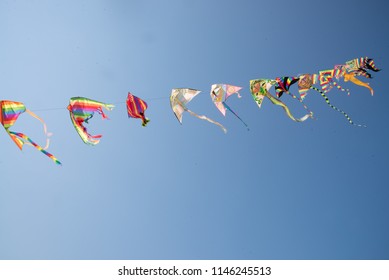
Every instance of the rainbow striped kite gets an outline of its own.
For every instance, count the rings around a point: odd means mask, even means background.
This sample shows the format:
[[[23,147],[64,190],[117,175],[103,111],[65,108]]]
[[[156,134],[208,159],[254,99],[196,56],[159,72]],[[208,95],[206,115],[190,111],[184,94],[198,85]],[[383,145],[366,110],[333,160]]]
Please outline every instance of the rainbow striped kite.
[[[145,117],[145,111],[148,107],[146,102],[139,98],[133,95],[129,92],[128,91],[127,101],[126,99],[128,117],[136,118],[140,118],[142,121],[142,126],[144,126],[145,127],[150,120],[149,119]]]
[[[82,97],[74,97],[70,99],[69,104],[67,108],[70,113],[70,117],[75,128],[81,138],[86,144],[91,145],[95,145],[99,143],[102,135],[91,135],[88,133],[86,128],[83,124],[84,122],[87,123],[93,116],[96,111],[101,114],[103,119],[109,119],[103,112],[103,107],[111,111],[114,107],[114,105],[100,102],[86,98]]]
[[[19,102],[4,100],[0,100],[0,121],[3,126],[12,139],[21,151],[25,143],[32,146],[43,153],[50,158],[57,164],[61,165],[60,161],[51,154],[46,151],[49,146],[49,139],[50,133],[47,132],[46,125],[43,120],[36,115],[32,112],[27,109],[23,103]],[[39,145],[34,142],[34,141],[24,134],[19,132],[9,131],[10,127],[14,125],[20,115],[25,112],[26,112],[35,118],[39,120],[43,124],[44,128],[44,132],[47,137],[46,142],[46,146],[43,148]]]

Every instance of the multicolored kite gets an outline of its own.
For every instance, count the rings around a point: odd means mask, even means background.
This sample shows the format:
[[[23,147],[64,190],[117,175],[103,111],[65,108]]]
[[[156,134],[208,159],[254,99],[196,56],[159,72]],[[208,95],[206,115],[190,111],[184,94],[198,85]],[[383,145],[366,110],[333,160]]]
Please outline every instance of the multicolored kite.
[[[344,92],[347,92],[348,96],[350,93],[349,89],[343,89],[334,79],[334,78],[338,79],[343,76],[343,70],[335,66],[335,68],[333,69],[319,71],[319,82],[323,92],[326,93],[330,91],[334,86],[340,90]]]
[[[285,93],[289,95],[293,98],[298,100],[303,106],[309,114],[312,119],[313,117],[313,113],[307,106],[303,101],[302,98],[299,97],[290,92],[289,90],[291,86],[299,81],[299,77],[278,77],[275,79],[277,83],[275,86],[275,89],[277,98],[279,98]]]
[[[144,126],[145,127],[150,120],[149,119],[145,117],[145,111],[148,107],[146,102],[139,98],[133,95],[129,92],[128,91],[128,96],[126,101],[128,117],[137,118],[143,119],[142,120],[142,126]]]
[[[70,99],[70,102],[67,108],[70,113],[70,117],[75,128],[81,138],[86,144],[91,145],[95,145],[99,143],[102,135],[90,135],[87,131],[86,127],[84,127],[83,122],[87,123],[93,116],[95,112],[101,113],[103,120],[108,118],[103,111],[103,107],[111,111],[114,107],[114,105],[101,102],[82,97],[74,97]]]
[[[177,88],[172,90],[170,98],[170,104],[173,111],[179,122],[182,124],[182,115],[184,111],[185,111],[191,114],[191,115],[203,120],[206,120],[218,126],[226,133],[228,131],[219,123],[214,121],[203,115],[201,116],[189,110],[186,106],[193,98],[201,92],[197,90],[193,89],[185,88]]]
[[[372,78],[371,74],[366,71],[369,70],[376,72],[380,71],[382,69],[378,69],[375,65],[374,60],[367,57],[360,57],[362,58],[357,58],[346,62],[346,63],[345,67],[347,72],[355,73],[358,76],[364,76],[368,78]]]
[[[60,161],[51,154],[46,151],[49,146],[49,137],[51,134],[47,132],[46,125],[42,119],[26,108],[24,104],[20,102],[11,101],[5,100],[0,100],[0,121],[3,126],[12,139],[21,151],[25,143],[31,145],[43,153],[50,158],[57,164],[61,165]],[[10,127],[14,125],[20,115],[25,112],[37,119],[42,123],[44,128],[44,132],[47,138],[46,141],[46,146],[43,148],[39,145],[34,142],[34,141],[24,134],[19,132],[9,131]]]
[[[311,88],[311,86],[317,83],[318,81],[318,75],[316,74],[304,74],[299,76],[298,87],[299,92],[301,100],[304,100],[308,92]]]
[[[214,84],[211,86],[211,90],[210,94],[211,98],[215,105],[224,116],[225,116],[226,112],[226,108],[228,110],[236,116],[246,127],[249,131],[248,125],[226,104],[226,100],[232,95],[236,93],[239,99],[241,97],[238,91],[242,89],[243,88],[235,86],[226,84]]]
[[[276,80],[266,79],[258,79],[256,80],[251,80],[250,83],[250,89],[251,93],[259,108],[261,107],[264,98],[266,97],[274,104],[282,107],[286,113],[288,117],[294,121],[298,122],[302,122],[309,118],[310,117],[310,113],[306,115],[301,118],[296,118],[291,114],[290,110],[287,105],[277,98],[269,93],[270,88],[277,83]]]
[[[343,70],[344,81],[347,82],[349,81],[357,85],[365,87],[369,89],[372,96],[374,95],[374,90],[370,87],[369,83],[366,83],[361,81],[354,76],[363,76],[367,78],[372,78],[371,74],[367,71],[370,70],[376,72],[380,71],[380,69],[376,68],[375,64],[373,60],[367,57],[363,58],[362,56],[362,58],[350,60],[351,61],[347,61],[345,65],[340,65],[339,68]]]

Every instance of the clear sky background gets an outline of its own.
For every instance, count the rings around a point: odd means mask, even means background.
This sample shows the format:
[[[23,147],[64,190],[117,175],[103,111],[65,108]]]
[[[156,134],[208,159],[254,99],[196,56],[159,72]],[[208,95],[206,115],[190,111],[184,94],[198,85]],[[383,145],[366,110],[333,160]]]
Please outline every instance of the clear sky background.
[[[0,1],[0,99],[20,101],[45,120],[53,136],[49,150],[63,163],[62,168],[28,145],[21,153],[4,130],[0,134],[0,259],[389,259],[389,195],[388,172],[389,163],[388,96],[387,82],[389,25],[387,1],[190,1]],[[328,95],[332,103],[347,112],[354,121],[369,127],[361,128],[350,125],[343,115],[328,107],[320,95],[312,90],[305,101],[318,119],[299,123],[292,122],[281,108],[265,100],[260,110],[248,92],[251,79],[314,73],[362,56],[372,57],[381,70],[369,82],[376,92],[373,98],[366,88],[340,82],[351,90],[351,96],[333,89]],[[73,127],[66,107],[72,96],[82,96],[117,105],[104,121],[96,114],[87,127],[92,134],[104,134],[99,145],[92,147],[84,144]],[[196,88],[203,91],[187,107],[222,123],[229,131],[225,135],[217,126],[185,114],[181,126],[170,109],[169,98],[171,89],[178,87]],[[224,118],[212,103],[208,93],[213,83],[227,83],[243,87],[241,100],[232,96],[227,102],[250,127],[250,132],[230,113]],[[152,120],[145,129],[139,120],[128,119],[124,102],[128,91],[144,99],[149,105],[146,115]],[[44,142],[41,123],[24,113],[13,128],[23,132],[40,144]],[[303,107],[289,96],[282,97],[297,118],[305,114]]]

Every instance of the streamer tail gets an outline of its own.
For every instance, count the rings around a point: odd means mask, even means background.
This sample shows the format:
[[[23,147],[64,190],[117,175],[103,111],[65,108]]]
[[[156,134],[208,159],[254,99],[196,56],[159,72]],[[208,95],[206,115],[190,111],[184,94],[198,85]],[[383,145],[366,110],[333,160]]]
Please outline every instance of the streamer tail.
[[[362,127],[366,127],[366,125],[355,124],[348,115],[347,113],[331,104],[328,98],[324,92],[319,89],[315,87],[311,86],[311,89],[313,89],[320,93],[321,95],[325,100],[328,105],[333,109],[341,113],[345,116],[349,123],[355,126]]]
[[[8,131],[9,133],[15,137],[18,137],[27,141],[35,148],[40,151],[47,156],[53,160],[56,164],[61,165],[62,165],[61,163],[55,156],[48,152],[43,148],[39,145],[37,144],[25,134],[11,131]]]
[[[184,106],[184,110],[191,114],[193,116],[203,120],[207,120],[209,122],[214,124],[218,126],[222,129],[224,133],[227,133],[227,129],[224,126],[217,122],[212,120],[212,119],[209,118],[204,115],[201,115],[201,116],[191,111],[185,107]]]
[[[232,113],[246,126],[247,130],[250,130],[247,124],[233,111],[226,103],[227,102],[222,102],[225,107]]]

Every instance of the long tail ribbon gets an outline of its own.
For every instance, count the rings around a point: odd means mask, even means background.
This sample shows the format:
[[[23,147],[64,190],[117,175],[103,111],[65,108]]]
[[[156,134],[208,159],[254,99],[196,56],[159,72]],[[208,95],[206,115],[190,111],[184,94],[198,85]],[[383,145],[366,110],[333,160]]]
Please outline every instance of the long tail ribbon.
[[[227,102],[222,101],[224,102],[222,102],[225,107],[232,113],[246,126],[247,130],[250,130],[247,124],[233,111],[226,103]]]
[[[47,127],[45,122],[38,116],[34,113],[28,109],[26,109],[26,113],[30,114],[33,117],[38,120],[43,124],[44,134],[45,134],[47,138],[46,139],[46,144],[44,148],[42,149],[48,149],[50,144],[50,140],[49,138],[52,134],[49,132],[47,132]]]
[[[25,134],[11,131],[8,131],[10,134],[21,138],[29,142],[34,147],[50,158],[57,164],[62,165],[60,161],[53,155],[48,152],[43,148],[37,144],[31,139],[27,136]]]
[[[342,110],[339,109],[331,104],[328,98],[325,93],[321,90],[315,87],[311,86],[311,89],[315,90],[321,94],[321,95],[325,100],[328,105],[335,110],[343,114],[346,118],[350,124],[360,127],[366,127],[366,125],[355,124],[348,115],[347,113]]]
[[[311,115],[309,114],[307,114],[301,118],[296,118],[291,114],[290,110],[286,104],[285,104],[280,100],[269,93],[267,91],[266,97],[274,104],[282,107],[287,115],[288,115],[288,117],[294,121],[298,122],[302,122],[308,119]]]
[[[195,113],[186,108],[186,106],[183,106],[184,110],[191,114],[191,115],[203,120],[207,120],[209,122],[214,124],[218,126],[222,129],[224,133],[227,133],[227,129],[224,126],[217,122],[212,120],[213,119],[210,119],[204,115],[198,115]]]

